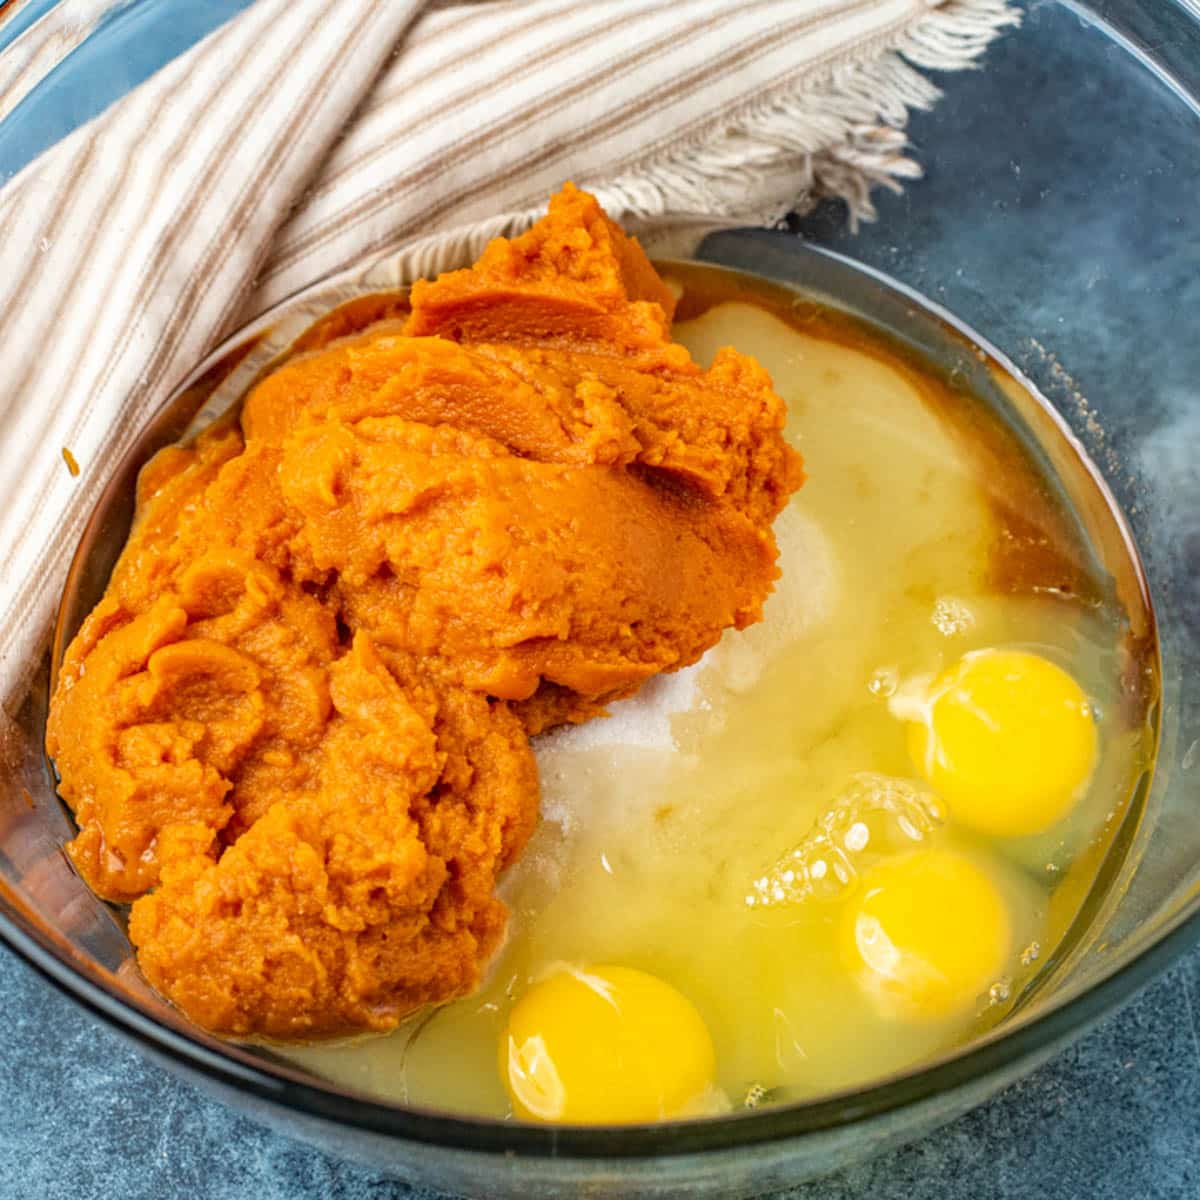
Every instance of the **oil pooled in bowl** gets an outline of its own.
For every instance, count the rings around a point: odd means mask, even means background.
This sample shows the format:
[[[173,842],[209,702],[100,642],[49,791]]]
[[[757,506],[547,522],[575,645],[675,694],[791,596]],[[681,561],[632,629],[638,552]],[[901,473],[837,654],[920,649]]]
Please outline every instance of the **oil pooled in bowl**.
[[[789,407],[788,435],[803,454],[809,479],[776,523],[782,575],[760,625],[730,634],[693,669],[657,679],[605,720],[552,732],[535,742],[542,781],[542,825],[501,889],[512,911],[508,942],[476,995],[416,1017],[390,1036],[276,1052],[334,1082],[398,1102],[483,1116],[519,1115],[569,1120],[687,1116],[827,1095],[940,1057],[991,1027],[1040,984],[1085,931],[1137,818],[1135,797],[1153,762],[1157,650],[1136,564],[1118,521],[1075,448],[1014,378],[947,328],[947,355],[974,365],[948,372],[909,348],[880,313],[849,314],[821,300],[716,268],[670,267],[683,293],[674,334],[702,364],[729,343],[760,359]],[[639,1096],[611,1101],[609,1069],[620,1055],[645,1057],[632,1073],[658,1080],[687,1061],[687,1102],[649,1113]]]

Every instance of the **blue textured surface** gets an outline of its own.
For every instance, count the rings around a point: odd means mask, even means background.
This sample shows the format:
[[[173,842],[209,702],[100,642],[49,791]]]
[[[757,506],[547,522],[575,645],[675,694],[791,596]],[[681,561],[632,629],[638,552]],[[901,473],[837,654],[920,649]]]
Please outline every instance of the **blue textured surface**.
[[[1195,409],[1200,347],[1185,342],[1152,367],[1142,353],[1179,310],[1200,311],[1197,247],[1173,240],[1179,216],[1200,192],[1200,139],[1194,115],[1167,106],[1159,85],[1064,9],[1034,6],[1024,28],[991,51],[985,71],[946,79],[949,96],[933,113],[915,118],[911,133],[930,169],[927,180],[881,202],[881,222],[850,238],[828,210],[802,222],[806,234],[859,256],[930,294],[1036,369],[1036,343],[1052,348],[1086,387],[1133,388],[1142,399],[1139,421],[1162,429]],[[167,1075],[0,949],[0,1198],[78,1199],[111,1194],[130,1200],[161,1197],[356,1200],[430,1197],[263,1131]],[[1126,1009],[1025,1081],[923,1142],[817,1185],[795,1189],[791,1200],[1025,1198],[1188,1198],[1200,1196],[1200,954],[1197,949]],[[1053,256],[1023,254],[1024,227],[1059,220],[1058,205],[1072,217]],[[1000,122],[1017,122],[1013,140],[1054,140],[1023,167],[992,134]],[[1107,317],[1121,289],[1138,292],[1137,318],[1124,306],[1119,329]],[[1001,239],[1012,253],[984,252],[990,239]],[[1195,467],[1177,486],[1195,488]]]

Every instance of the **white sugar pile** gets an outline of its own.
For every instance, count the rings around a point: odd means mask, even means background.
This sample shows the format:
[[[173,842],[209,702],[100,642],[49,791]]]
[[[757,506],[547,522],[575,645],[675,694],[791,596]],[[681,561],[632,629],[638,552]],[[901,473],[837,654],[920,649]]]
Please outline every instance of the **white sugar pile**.
[[[723,695],[745,693],[755,684],[770,659],[785,647],[818,631],[832,615],[837,587],[836,566],[829,540],[814,520],[793,504],[781,514],[775,525],[782,577],[765,607],[763,621],[744,631],[730,631],[700,662],[688,668],[651,679],[635,697],[611,705],[609,717],[555,730],[535,740],[534,746],[543,783],[543,817],[568,831],[578,827],[603,793],[619,790],[626,808],[625,796],[653,796],[653,789],[620,787],[632,770],[640,774],[665,768],[679,749],[672,732],[672,717],[720,702]]]

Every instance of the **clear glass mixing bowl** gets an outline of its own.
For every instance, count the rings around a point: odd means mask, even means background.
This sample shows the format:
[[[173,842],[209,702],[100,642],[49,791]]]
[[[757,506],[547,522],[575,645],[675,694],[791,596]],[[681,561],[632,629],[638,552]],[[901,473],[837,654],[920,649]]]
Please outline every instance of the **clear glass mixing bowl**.
[[[1169,964],[1200,932],[1200,395],[1200,341],[1192,329],[1200,295],[1200,13],[1178,3],[1113,0],[1096,4],[1034,3],[1020,28],[993,46],[981,71],[944,76],[945,100],[930,113],[915,115],[910,131],[928,175],[900,196],[882,196],[878,223],[851,232],[833,204],[794,221],[791,231],[727,231],[706,239],[697,257],[789,281],[838,289],[848,278],[839,259],[811,248],[822,245],[907,285],[980,332],[1055,405],[1122,505],[1140,549],[1159,621],[1163,664],[1160,756],[1117,877],[1087,912],[1087,925],[1042,988],[989,1036],[935,1063],[849,1094],[702,1122],[594,1129],[546,1128],[462,1118],[388,1105],[325,1084],[250,1048],[222,1044],[182,1022],[139,982],[121,926],[72,873],[60,848],[71,832],[41,748],[51,656],[31,644],[44,663],[37,687],[15,719],[0,718],[0,938],[83,1005],[128,1035],[150,1055],[266,1123],[399,1176],[476,1196],[754,1194],[823,1173],[917,1136],[987,1097],[1055,1053]],[[239,6],[232,1],[200,7],[147,0],[122,6],[0,124],[0,179]],[[88,533],[75,581],[83,594],[103,584],[104,554],[122,538],[129,507],[116,502]],[[176,435],[203,394],[191,387],[161,413],[139,450]],[[113,465],[110,495],[126,497],[140,458]],[[14,21],[47,5],[29,0]]]

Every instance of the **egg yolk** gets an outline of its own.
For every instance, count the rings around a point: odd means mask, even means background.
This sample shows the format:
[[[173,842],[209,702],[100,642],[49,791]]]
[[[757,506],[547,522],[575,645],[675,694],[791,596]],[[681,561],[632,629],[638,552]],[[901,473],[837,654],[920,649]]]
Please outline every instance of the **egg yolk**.
[[[565,969],[533,985],[513,1008],[500,1047],[500,1072],[517,1116],[546,1122],[619,1123],[650,1121],[698,1113],[706,1096],[712,1093],[715,1059],[711,1037],[700,1014],[685,996],[655,976],[623,966],[596,966],[580,969]]]
[[[909,725],[909,748],[913,761],[944,800],[952,819],[987,835],[1008,837],[1041,833],[1068,814],[1086,784],[1096,760],[1098,736],[1088,699],[1074,679],[1059,667],[1034,653],[1008,650],[986,650],[969,654],[936,678],[920,708],[920,718]]]
[[[843,962],[885,1015],[909,1020],[944,1019],[969,1012],[1002,972],[1012,949],[1013,936],[1007,907],[992,879],[969,859],[954,851],[933,848],[882,861],[863,876],[857,897],[846,910],[839,931]]]

